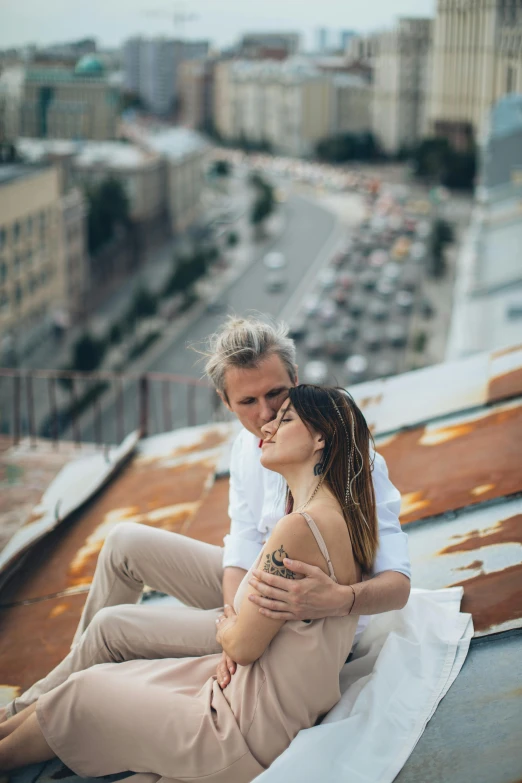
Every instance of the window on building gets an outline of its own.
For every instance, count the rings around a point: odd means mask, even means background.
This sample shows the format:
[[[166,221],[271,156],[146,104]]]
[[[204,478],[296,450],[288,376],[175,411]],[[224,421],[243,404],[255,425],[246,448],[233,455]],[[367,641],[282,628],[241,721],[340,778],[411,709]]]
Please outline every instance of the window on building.
[[[5,228],[4,227],[0,227],[0,250],[3,249],[6,243],[7,237],[7,232]]]
[[[0,260],[0,285],[6,282],[8,274],[8,269],[6,261]]]
[[[17,306],[20,306],[22,302],[23,298],[23,294],[22,287],[20,283],[17,283],[15,287],[15,302]]]
[[[42,239],[45,235],[47,222],[46,220],[46,216],[45,212],[41,212],[39,217],[40,227],[40,235]]]
[[[13,229],[14,241],[17,242],[20,240],[21,236],[21,224],[19,221],[15,221]]]
[[[32,215],[28,215],[26,224],[27,228],[27,236],[30,237],[32,236],[33,228],[33,219]]]

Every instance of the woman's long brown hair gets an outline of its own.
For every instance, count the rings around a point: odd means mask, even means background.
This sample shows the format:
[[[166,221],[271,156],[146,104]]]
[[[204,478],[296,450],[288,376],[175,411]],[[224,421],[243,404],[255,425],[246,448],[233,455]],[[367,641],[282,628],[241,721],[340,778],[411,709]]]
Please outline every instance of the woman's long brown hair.
[[[341,507],[350,535],[355,558],[365,573],[372,569],[378,543],[378,529],[375,496],[372,478],[373,464],[370,449],[373,438],[362,413],[349,393],[338,387],[325,387],[303,384],[289,389],[289,399],[296,413],[310,430],[320,433],[325,438],[325,446],[322,457],[322,471],[325,485],[329,487]],[[288,493],[287,514],[293,509],[293,497]],[[348,498],[346,497],[348,476],[350,481]]]

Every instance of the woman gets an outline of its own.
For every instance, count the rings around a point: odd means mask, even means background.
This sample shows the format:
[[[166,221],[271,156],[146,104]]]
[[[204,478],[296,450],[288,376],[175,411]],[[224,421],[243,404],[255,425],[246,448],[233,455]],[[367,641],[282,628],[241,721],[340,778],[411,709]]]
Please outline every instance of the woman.
[[[377,528],[370,459],[370,434],[362,414],[345,391],[304,385],[292,388],[275,421],[263,426],[262,465],[283,475],[288,485],[287,514],[278,522],[259,557],[237,591],[233,609],[228,606],[217,624],[217,638],[223,649],[239,666],[229,686],[222,690],[215,674],[220,655],[183,659],[142,660],[97,665],[77,673],[40,698],[38,702],[0,725],[0,771],[57,757],[80,776],[98,776],[122,772],[149,773],[142,781],[183,781],[204,778],[207,783],[244,783],[262,772],[286,748],[300,729],[312,726],[339,701],[339,673],[351,649],[357,621],[354,615],[311,621],[278,621],[260,615],[249,597],[256,589],[248,584],[255,567],[295,579],[288,556],[316,565],[340,583],[351,586],[371,568],[377,545]]]

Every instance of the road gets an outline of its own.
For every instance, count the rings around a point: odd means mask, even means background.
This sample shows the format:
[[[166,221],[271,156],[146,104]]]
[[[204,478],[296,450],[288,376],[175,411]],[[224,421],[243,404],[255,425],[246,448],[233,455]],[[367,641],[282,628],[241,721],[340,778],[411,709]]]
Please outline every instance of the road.
[[[268,293],[265,287],[266,271],[261,258],[246,270],[222,297],[225,306],[220,313],[205,312],[146,367],[144,371],[169,373],[201,379],[203,373],[203,364],[198,354],[188,346],[201,344],[222,322],[227,312],[243,315],[256,313],[278,317],[297,289],[301,288],[305,277],[312,283],[314,271],[322,266],[345,233],[334,215],[309,199],[296,195],[291,195],[285,205],[286,217],[285,231],[271,248],[285,253],[287,285],[281,293]],[[207,388],[188,389],[171,384],[167,393],[170,415],[164,417],[165,399],[160,382],[154,382],[151,388],[149,428],[150,434],[188,424],[187,410],[192,409],[192,422],[205,423],[212,417],[212,396]],[[111,403],[101,415],[101,420],[96,429],[91,419],[83,429],[82,437],[94,439],[97,430],[104,442],[117,442],[121,421],[115,402]],[[129,432],[138,422],[137,386],[128,386],[124,396],[124,431]]]

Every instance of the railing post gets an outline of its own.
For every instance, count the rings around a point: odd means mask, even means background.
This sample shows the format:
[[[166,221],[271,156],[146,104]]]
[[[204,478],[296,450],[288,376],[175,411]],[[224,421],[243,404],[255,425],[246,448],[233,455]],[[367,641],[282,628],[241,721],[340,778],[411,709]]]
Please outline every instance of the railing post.
[[[149,397],[149,381],[148,376],[144,374],[139,378],[139,421],[140,437],[146,437],[148,433],[148,419]]]
[[[17,372],[13,377],[13,444],[16,445],[20,442],[20,407],[21,383],[20,372]]]
[[[33,380],[30,372],[28,372],[26,376],[26,385],[27,405],[30,441],[31,448],[34,448],[36,444],[35,441],[36,437],[35,424],[34,397],[33,390]]]

